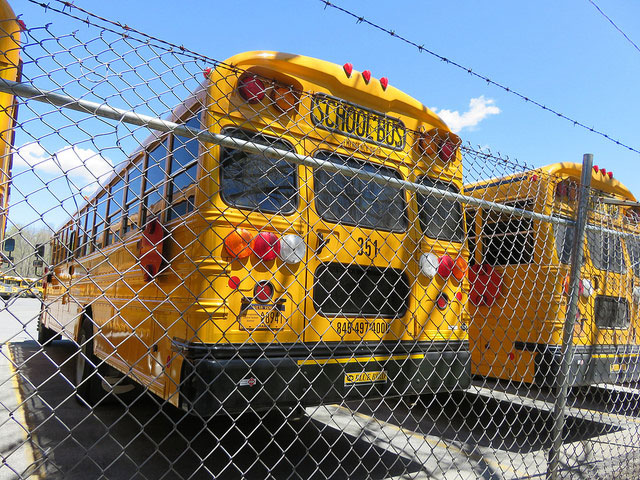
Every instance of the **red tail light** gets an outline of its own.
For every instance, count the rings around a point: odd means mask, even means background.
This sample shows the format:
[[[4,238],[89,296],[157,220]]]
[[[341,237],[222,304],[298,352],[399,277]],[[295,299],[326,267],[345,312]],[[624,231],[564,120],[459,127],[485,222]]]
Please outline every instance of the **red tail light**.
[[[448,255],[446,254],[439,258],[438,273],[441,277],[446,279],[452,274],[455,267],[455,263],[453,259]]]
[[[457,148],[453,142],[448,141],[444,141],[441,146],[439,154],[440,159],[445,162],[449,162],[451,160],[455,158]]]
[[[425,133],[419,135],[417,143],[417,150],[420,156],[433,156],[437,155],[440,160],[445,163],[455,159],[457,150],[461,140],[454,134],[450,132],[438,129],[433,129]]]
[[[278,238],[274,233],[268,232],[261,232],[255,239],[252,247],[255,254],[264,261],[274,260],[280,254],[281,245]]]
[[[262,303],[266,303],[271,301],[274,293],[274,289],[270,282],[264,281],[259,281],[254,288],[254,299]]]
[[[230,288],[233,290],[238,289],[240,285],[240,281],[239,277],[235,276],[233,276],[229,278],[228,283],[229,288]]]
[[[442,294],[437,298],[436,303],[437,306],[440,310],[444,310],[448,305],[449,301],[448,297],[444,294]]]
[[[607,175],[607,171],[603,168],[601,168],[600,171],[605,177]]]
[[[266,94],[266,89],[262,80],[255,76],[250,74],[245,74],[239,78],[237,89],[240,96],[246,101],[251,104],[255,104],[261,102],[264,98]]]

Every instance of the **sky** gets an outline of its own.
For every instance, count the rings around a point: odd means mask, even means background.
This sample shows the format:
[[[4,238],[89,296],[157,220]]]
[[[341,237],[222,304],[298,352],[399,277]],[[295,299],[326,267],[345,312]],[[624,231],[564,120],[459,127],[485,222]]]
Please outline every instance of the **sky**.
[[[594,163],[610,170],[640,198],[640,154],[579,127],[465,71],[469,69],[576,121],[600,131],[636,150],[640,150],[640,88],[640,50],[620,33],[596,8],[596,4],[636,45],[640,44],[640,2],[627,1],[614,2],[579,0],[527,2],[462,0],[454,2],[366,1],[335,0],[335,4],[397,34],[396,38],[317,0],[241,2],[116,0],[73,0],[78,7],[220,61],[240,52],[252,50],[274,50],[310,56],[340,64],[351,62],[356,70],[370,70],[375,78],[388,77],[390,83],[435,110],[464,141],[533,167],[561,161],[581,162],[584,153],[593,153]],[[32,224],[39,215],[50,225],[59,226],[66,216],[50,201],[51,196],[73,186],[90,194],[96,176],[109,172],[116,160],[108,146],[100,145],[100,136],[72,147],[59,140],[39,142],[36,135],[18,135],[15,172],[27,172],[16,176],[10,218],[13,224]],[[37,33],[40,40],[48,32],[58,37],[75,31],[92,39],[99,31],[26,0],[9,0],[14,10],[30,29],[50,25]],[[400,40],[399,35],[464,67],[460,69]],[[32,72],[33,82],[46,89],[48,78]],[[60,168],[69,173],[66,178],[59,177]],[[101,67],[98,61],[93,67],[98,76]],[[143,100],[133,106],[144,110]]]

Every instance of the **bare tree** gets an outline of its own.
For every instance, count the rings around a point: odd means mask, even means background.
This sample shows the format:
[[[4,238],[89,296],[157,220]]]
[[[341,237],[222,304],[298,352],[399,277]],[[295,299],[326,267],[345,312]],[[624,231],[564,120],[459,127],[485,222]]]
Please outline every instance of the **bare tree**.
[[[42,274],[41,267],[37,271],[33,263],[36,258],[36,249],[38,245],[45,244],[45,254],[44,259],[48,258],[50,246],[50,240],[53,233],[49,228],[23,227],[18,225],[14,225],[7,229],[5,239],[15,239],[15,248],[13,252],[4,252],[5,257],[0,268],[4,274],[13,275],[24,278],[31,278]],[[12,260],[8,261],[6,255],[11,255]]]

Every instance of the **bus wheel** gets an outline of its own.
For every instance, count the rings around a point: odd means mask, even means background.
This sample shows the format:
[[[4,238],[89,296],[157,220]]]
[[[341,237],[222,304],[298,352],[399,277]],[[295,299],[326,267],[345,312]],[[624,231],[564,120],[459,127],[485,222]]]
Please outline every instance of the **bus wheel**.
[[[102,388],[97,366],[99,362],[93,351],[93,333],[92,324],[90,319],[85,319],[82,324],[78,338],[78,350],[76,354],[75,365],[75,375],[76,397],[80,403],[84,403],[90,406],[94,406],[101,400],[104,395]]]
[[[37,339],[39,344],[43,346],[53,340],[56,336],[55,332],[51,329],[45,326],[42,321],[42,316],[40,315],[38,319],[38,326],[37,331],[38,335]]]

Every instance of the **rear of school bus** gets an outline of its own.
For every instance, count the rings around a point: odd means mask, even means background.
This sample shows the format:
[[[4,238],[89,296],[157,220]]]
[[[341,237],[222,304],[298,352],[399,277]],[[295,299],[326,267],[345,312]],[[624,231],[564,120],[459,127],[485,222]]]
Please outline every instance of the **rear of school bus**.
[[[624,233],[623,242],[627,252],[629,260],[629,273],[631,277],[631,296],[632,302],[630,306],[631,321],[631,334],[630,343],[635,346],[634,350],[629,354],[629,361],[630,365],[626,368],[628,379],[636,379],[640,374],[640,207],[636,206],[630,207],[623,207],[622,220]]]
[[[461,272],[466,265],[460,237],[434,240],[421,233],[417,212],[435,200],[390,185],[387,180],[373,181],[309,167],[228,147],[207,146],[196,196],[200,221],[173,234],[177,253],[170,258],[171,270],[190,273],[174,278],[176,298],[184,298],[184,335],[173,337],[169,373],[181,395],[167,395],[186,409],[206,416],[243,410],[314,405],[352,399],[405,395],[465,387],[469,383],[467,334],[460,307],[466,299]],[[268,52],[238,54],[209,73],[204,125],[209,131],[388,178],[433,184],[427,177],[435,176],[449,189],[461,188],[461,170],[457,142],[440,119],[419,103],[386,83],[355,70],[306,57]],[[420,258],[428,254],[434,267],[422,274]],[[463,225],[459,205],[452,205],[456,223]]]
[[[472,325],[470,332],[470,346],[472,353],[472,372],[481,375],[553,387],[559,370],[561,342],[568,304],[568,283],[571,246],[573,231],[571,226],[509,215],[483,212],[477,219],[476,230],[479,247],[476,254],[478,265],[471,268],[479,274],[472,277],[475,285],[493,284],[490,294],[476,295],[478,288],[471,287]],[[622,365],[636,349],[630,327],[631,290],[629,286],[630,277],[620,235],[620,221],[617,207],[605,206],[601,198],[630,199],[632,195],[621,183],[600,171],[593,170],[588,230],[584,246],[584,260],[580,275],[578,310],[574,330],[574,358],[569,375],[572,385],[586,385],[601,382],[616,382],[622,380],[627,367]],[[464,190],[469,194],[512,206],[570,220],[575,219],[581,164],[559,163],[527,173],[470,186]]]

